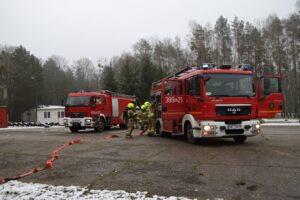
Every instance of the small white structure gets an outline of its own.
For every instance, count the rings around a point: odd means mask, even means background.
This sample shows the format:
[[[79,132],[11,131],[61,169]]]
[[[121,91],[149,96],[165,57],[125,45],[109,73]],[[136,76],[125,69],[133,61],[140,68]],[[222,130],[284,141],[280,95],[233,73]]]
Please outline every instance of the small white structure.
[[[58,123],[62,125],[63,125],[64,113],[65,107],[63,106],[50,105],[48,106],[42,105],[44,106],[39,106],[37,110],[37,122],[46,123]]]
[[[63,125],[64,112],[65,108],[64,106],[50,105],[39,105],[36,112],[36,108],[33,108],[26,111],[22,113],[21,118],[23,122],[28,122],[47,123],[58,123],[61,125]],[[36,119],[36,115],[37,113],[37,117]]]

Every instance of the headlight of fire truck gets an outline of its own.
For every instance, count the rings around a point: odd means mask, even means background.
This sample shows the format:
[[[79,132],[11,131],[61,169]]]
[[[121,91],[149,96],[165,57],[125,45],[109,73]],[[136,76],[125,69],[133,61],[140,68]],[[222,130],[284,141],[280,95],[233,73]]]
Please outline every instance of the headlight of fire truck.
[[[254,125],[252,125],[252,132],[256,133],[254,132],[259,133],[260,133],[261,124],[258,122]]]
[[[86,124],[87,123],[91,123],[91,119],[85,119]]]
[[[216,128],[218,128],[214,125],[203,125],[202,127],[203,131],[203,133],[202,131],[203,136],[214,135],[216,132]]]
[[[63,120],[64,124],[68,124],[68,119],[65,119]]]

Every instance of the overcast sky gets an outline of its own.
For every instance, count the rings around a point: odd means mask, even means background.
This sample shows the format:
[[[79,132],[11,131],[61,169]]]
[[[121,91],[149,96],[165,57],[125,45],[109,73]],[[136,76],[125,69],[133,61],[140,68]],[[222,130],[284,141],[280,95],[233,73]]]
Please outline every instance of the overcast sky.
[[[264,20],[268,15],[276,13],[280,18],[286,17],[295,10],[295,6],[296,0],[0,0],[0,45],[10,45],[17,46],[22,45],[37,57],[44,59],[53,55],[63,56],[72,64],[74,60],[84,57],[90,58],[96,64],[97,58],[110,58],[115,55],[119,55],[127,51],[131,51],[133,44],[143,37],[147,39],[155,37],[159,39],[166,37],[173,38],[178,35],[183,39],[190,33],[189,22],[193,20],[203,25],[210,23],[214,26],[216,20],[222,15],[232,21],[235,15],[239,18],[253,23],[257,20]]]

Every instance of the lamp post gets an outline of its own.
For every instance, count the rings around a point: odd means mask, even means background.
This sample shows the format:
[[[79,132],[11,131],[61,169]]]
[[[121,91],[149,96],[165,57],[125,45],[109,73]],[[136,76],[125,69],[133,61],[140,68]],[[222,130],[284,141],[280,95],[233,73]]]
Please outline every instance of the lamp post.
[[[37,122],[37,117],[38,119],[37,112],[38,105],[37,98],[37,81],[36,80],[32,75],[31,80],[33,80],[35,84],[35,101],[36,115],[36,124]]]

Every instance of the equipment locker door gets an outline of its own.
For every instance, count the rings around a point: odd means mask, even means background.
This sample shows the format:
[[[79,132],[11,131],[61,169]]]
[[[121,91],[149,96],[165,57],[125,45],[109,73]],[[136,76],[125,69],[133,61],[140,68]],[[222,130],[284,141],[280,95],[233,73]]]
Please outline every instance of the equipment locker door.
[[[280,113],[282,112],[283,96],[281,92],[280,77],[278,76],[264,76],[259,79],[258,86],[258,95],[259,100],[258,105],[258,118],[272,118],[276,115],[274,114]]]
[[[163,131],[175,133],[179,133],[183,131],[182,130],[181,120],[186,111],[185,106],[185,91],[184,82],[183,80],[171,79],[167,79],[163,81],[162,86],[163,89],[162,94],[162,119],[163,123],[162,127]]]

